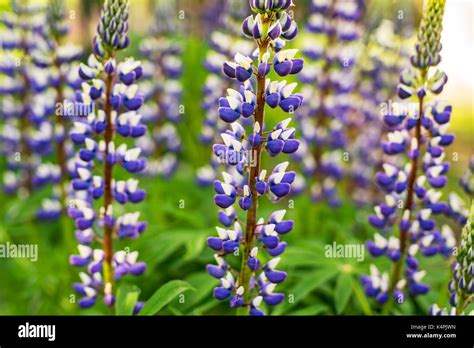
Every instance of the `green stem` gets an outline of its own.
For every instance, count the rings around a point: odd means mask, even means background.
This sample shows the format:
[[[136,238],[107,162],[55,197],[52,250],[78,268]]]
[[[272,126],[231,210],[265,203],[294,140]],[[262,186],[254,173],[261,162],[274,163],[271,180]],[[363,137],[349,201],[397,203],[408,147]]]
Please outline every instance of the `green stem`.
[[[456,309],[456,315],[462,315],[460,314],[464,311],[466,298],[463,295],[463,294],[458,291],[458,299],[459,297],[458,303]]]

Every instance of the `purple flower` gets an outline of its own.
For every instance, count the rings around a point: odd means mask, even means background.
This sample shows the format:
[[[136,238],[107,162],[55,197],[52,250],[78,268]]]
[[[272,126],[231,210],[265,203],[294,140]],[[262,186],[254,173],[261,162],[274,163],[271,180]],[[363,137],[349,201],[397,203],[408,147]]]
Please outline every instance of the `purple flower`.
[[[284,11],[291,5],[291,1],[252,1],[251,8],[259,14],[245,18],[241,30],[260,47],[260,53],[256,64],[254,55],[236,53],[233,60],[223,62],[223,74],[241,83],[237,88],[228,88],[226,97],[218,99],[220,121],[230,124],[221,132],[222,141],[213,146],[213,152],[227,168],[222,174],[224,181],[214,180],[215,193],[214,200],[219,209],[219,220],[227,229],[216,227],[218,236],[208,237],[208,246],[215,251],[217,265],[208,265],[207,270],[211,276],[221,279],[221,284],[214,289],[214,297],[219,300],[229,300],[230,307],[243,314],[260,315],[265,313],[259,308],[263,300],[268,306],[283,302],[284,294],[272,293],[275,285],[284,281],[288,274],[276,268],[287,243],[280,241],[280,236],[292,231],[294,221],[284,220],[285,210],[273,212],[267,221],[257,217],[257,201],[265,195],[274,203],[288,196],[296,176],[295,172],[287,170],[290,162],[283,162],[275,166],[268,178],[266,170],[261,168],[261,158],[265,152],[274,157],[281,153],[292,154],[298,150],[300,143],[295,138],[295,128],[288,128],[291,118],[277,123],[271,131],[265,133],[264,105],[274,108],[278,106],[285,112],[292,113],[302,105],[303,97],[294,93],[296,83],[289,84],[285,81],[272,81],[266,78],[272,67],[279,76],[299,73],[303,67],[303,61],[296,57],[297,50],[282,50],[281,38],[291,39],[296,33],[295,24]],[[236,275],[223,258],[242,257],[242,267]],[[258,250],[266,250],[272,259],[263,264]],[[246,214],[245,231],[241,228],[238,217],[240,211]],[[273,54],[273,65],[267,64]],[[266,32],[262,31],[265,25],[270,29]],[[269,12],[276,16],[262,16]],[[235,208],[237,202],[240,209]]]
[[[360,29],[358,21],[361,11],[361,1],[313,2],[310,8],[310,14],[306,27],[310,34],[301,52],[314,63],[309,68],[302,71],[299,77],[300,81],[307,84],[301,93],[308,102],[296,112],[302,135],[300,150],[295,158],[300,162],[302,171],[308,179],[312,200],[316,202],[325,201],[332,207],[340,206],[337,183],[345,176],[347,171],[343,163],[344,154],[340,149],[349,148],[346,131],[351,128],[351,115],[357,112],[353,102],[352,94],[357,86],[355,63],[358,56],[353,48],[359,38]],[[293,58],[293,49],[279,52],[274,63],[278,73],[283,76],[300,71],[301,60]],[[290,106],[294,111],[299,95],[295,95],[279,103],[284,110]],[[296,27],[290,27],[287,32],[297,31]],[[271,102],[277,97],[273,94]],[[305,190],[302,181],[301,190]],[[281,18],[285,24],[287,19]]]
[[[439,200],[443,194],[437,190],[443,188],[447,182],[446,175],[450,166],[445,160],[444,148],[451,142],[443,142],[442,138],[446,131],[451,107],[436,101],[428,102],[424,99],[427,93],[438,94],[439,86],[433,90],[428,87],[433,81],[426,78],[426,70],[438,64],[431,60],[439,61],[439,51],[433,52],[434,56],[425,57],[425,51],[417,49],[417,55],[412,57],[412,68],[402,73],[398,93],[401,99],[412,97],[418,100],[418,111],[398,118],[391,116],[384,119],[390,127],[386,141],[382,142],[382,149],[388,157],[383,169],[376,176],[377,182],[386,195],[385,203],[379,204],[375,207],[375,214],[369,217],[370,224],[383,233],[376,233],[374,241],[367,241],[368,251],[375,257],[385,256],[395,263],[394,272],[390,275],[386,274],[388,285],[383,288],[397,303],[403,303],[407,296],[413,297],[426,294],[430,290],[430,286],[422,281],[427,272],[419,269],[418,256],[432,257],[439,254],[449,258],[456,244],[452,231],[447,226],[443,226],[440,231],[433,216],[448,211],[448,204]],[[436,4],[429,2],[420,29],[418,46],[439,46],[443,8],[432,12]],[[370,284],[368,276],[363,276],[362,280],[367,296],[379,296]],[[433,30],[427,43],[425,30]],[[438,77],[446,81],[443,74],[437,73]],[[394,233],[398,226],[399,234]],[[422,78],[415,79],[420,73]],[[427,22],[433,27],[427,28]]]
[[[139,220],[140,212],[126,213],[120,216],[114,213],[114,201],[120,204],[138,203],[144,200],[146,193],[138,187],[139,181],[130,177],[127,181],[114,179],[114,173],[119,171],[118,164],[129,173],[137,173],[144,170],[147,163],[145,158],[140,156],[142,151],[140,147],[129,148],[125,142],[120,142],[120,137],[137,139],[145,135],[146,127],[142,122],[142,116],[136,111],[143,105],[144,97],[135,82],[144,74],[140,63],[132,58],[118,64],[114,58],[116,50],[124,48],[128,45],[127,29],[128,3],[114,0],[104,2],[101,19],[94,45],[94,54],[90,56],[86,64],[81,65],[79,75],[86,81],[81,84],[82,90],[77,93],[78,101],[95,106],[98,110],[75,122],[70,134],[72,141],[80,147],[72,168],[72,186],[76,193],[73,207],[69,208],[68,213],[75,222],[77,230],[75,234],[79,244],[79,255],[72,255],[69,262],[76,267],[87,267],[87,273],[80,273],[82,283],[74,285],[75,291],[84,296],[78,303],[84,309],[94,305],[100,293],[106,306],[113,306],[115,301],[113,284],[124,276],[129,275],[139,276],[146,271],[146,264],[138,261],[138,252],[114,251],[112,241],[114,237],[135,239],[146,230],[146,223]],[[99,229],[103,229],[101,249],[93,249],[92,245],[97,242]],[[100,208],[96,211],[94,201],[100,201]],[[102,171],[102,175],[92,174],[97,170]],[[99,79],[105,75],[104,80]]]
[[[70,92],[71,81],[65,78],[73,70],[74,62],[81,54],[81,49],[72,45],[59,45],[58,40],[68,32],[64,19],[64,7],[62,3],[54,3],[47,7],[16,2],[11,4],[13,12],[1,17],[6,29],[2,34],[2,62],[0,66],[0,74],[5,75],[0,92],[5,97],[1,107],[4,123],[0,137],[2,152],[7,158],[7,165],[4,177],[4,191],[8,194],[14,194],[20,189],[28,193],[50,184],[58,189],[52,196],[43,200],[37,211],[36,218],[43,220],[55,220],[61,216],[67,195],[64,182],[68,175],[66,165],[67,157],[71,154],[66,151],[67,140],[65,136],[66,130],[60,114],[53,118],[57,103],[65,104],[66,100],[59,100],[57,91],[61,90],[64,96]],[[15,58],[10,51],[14,49],[20,52],[24,64],[15,67]],[[52,163],[46,163],[46,157],[56,157]],[[21,160],[15,158],[12,153],[21,154]]]
[[[171,177],[179,167],[178,156],[181,150],[181,141],[177,129],[177,125],[182,119],[186,111],[182,103],[182,87],[180,81],[183,71],[181,57],[183,50],[180,44],[176,42],[176,33],[179,31],[174,14],[177,10],[175,1],[165,5],[156,4],[154,12],[154,21],[149,34],[140,46],[140,51],[146,60],[143,64],[143,68],[135,68],[124,71],[123,79],[131,81],[143,73],[142,82],[139,86],[143,91],[145,104],[141,112],[145,123],[151,126],[155,131],[137,139],[136,143],[148,157],[152,158],[145,171],[146,175],[159,175],[165,177]]]
[[[232,106],[242,112],[242,116],[249,119],[243,122],[248,125],[255,106],[255,97],[249,82],[245,88],[240,88],[240,82],[234,79],[236,66],[230,60],[238,53],[245,57],[250,57],[252,53],[252,45],[248,45],[241,37],[238,24],[246,10],[244,2],[237,2],[231,6],[225,6],[223,15],[219,16],[226,19],[219,28],[208,35],[210,48],[204,62],[204,66],[209,72],[203,90],[204,98],[202,104],[202,108],[205,115],[200,137],[200,141],[208,146],[214,142],[219,142],[221,138],[220,134],[229,129],[229,124],[225,122],[235,119],[241,115],[233,111]],[[221,167],[228,169],[228,164],[211,157],[208,165],[198,170],[197,181],[198,185],[210,185],[217,177]],[[261,59],[257,68],[265,74],[269,72],[270,66],[268,59]],[[232,107],[227,99],[222,96],[229,90],[228,96],[231,101]],[[223,66],[227,72],[232,78],[223,73]],[[218,23],[214,15],[213,24]],[[216,109],[217,103],[222,108]],[[209,12],[216,13],[214,8]],[[237,49],[242,50],[237,53]]]
[[[474,231],[472,218],[473,208],[474,206],[471,206],[471,216],[462,231],[458,251],[451,265],[452,277],[448,284],[449,296],[449,303],[451,306],[451,311],[447,308],[440,308],[435,304],[430,307],[430,315],[459,315],[468,314],[472,315],[474,313],[465,313],[466,309],[466,305],[474,292],[474,269],[472,251],[472,247]],[[444,233],[445,237],[448,233]]]

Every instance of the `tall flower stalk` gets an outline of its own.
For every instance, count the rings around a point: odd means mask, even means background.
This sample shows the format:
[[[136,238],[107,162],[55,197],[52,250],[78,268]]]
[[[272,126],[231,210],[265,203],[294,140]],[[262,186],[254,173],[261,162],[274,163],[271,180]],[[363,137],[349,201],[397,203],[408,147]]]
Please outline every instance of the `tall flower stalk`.
[[[2,56],[0,64],[0,71],[2,75],[0,94],[2,98],[1,110],[4,123],[1,136],[2,144],[2,154],[7,157],[7,168],[3,177],[3,190],[8,194],[24,193],[28,194],[47,183],[57,181],[58,173],[48,164],[42,163],[43,157],[51,152],[52,127],[48,117],[54,110],[54,100],[47,91],[49,84],[49,75],[47,70],[36,67],[32,64],[32,52],[43,39],[42,34],[42,29],[45,23],[45,10],[43,6],[12,0],[12,12],[2,14],[1,20],[5,27],[5,31],[1,34]]]
[[[222,14],[224,24],[222,28],[218,28],[209,35],[209,44],[210,48],[207,54],[204,62],[204,66],[209,73],[206,79],[203,89],[203,96],[202,108],[205,114],[200,136],[201,144],[208,145],[220,140],[220,134],[229,129],[229,124],[221,120],[215,107],[219,99],[226,91],[229,88],[235,87],[236,81],[222,74],[222,66],[226,60],[233,58],[238,51],[244,55],[250,55],[254,49],[254,45],[249,41],[242,38],[241,29],[242,8],[245,3],[239,0],[231,0],[226,3],[226,7]],[[198,169],[197,176],[197,183],[200,185],[210,185],[217,177],[222,165],[213,155],[207,165]]]
[[[301,159],[302,167],[305,176],[311,178],[311,196],[314,202],[326,201],[331,207],[339,207],[341,203],[338,192],[338,184],[344,177],[345,173],[344,162],[349,160],[344,153],[344,149],[347,145],[347,128],[349,112],[353,106],[352,92],[356,86],[356,73],[355,64],[359,54],[358,43],[360,36],[360,30],[358,22],[362,12],[361,2],[354,0],[327,0],[323,1],[313,0],[310,6],[310,14],[307,25],[308,36],[304,44],[303,53],[311,63],[307,67],[300,77],[301,82],[305,83],[302,92],[307,102],[298,114],[299,121],[303,137],[302,148],[298,155]]]
[[[57,0],[50,0],[46,13],[47,26],[43,33],[44,41],[32,52],[32,62],[40,68],[46,69],[50,72],[49,87],[55,102],[55,108],[50,117],[54,130],[53,138],[55,145],[54,153],[55,159],[55,170],[58,174],[57,184],[53,187],[59,191],[58,197],[53,197],[53,202],[59,202],[52,206],[50,199],[43,201],[42,207],[38,212],[38,217],[44,219],[58,218],[60,214],[66,210],[68,193],[67,180],[69,176],[68,161],[73,151],[71,144],[67,139],[68,123],[65,118],[74,116],[73,112],[68,112],[68,103],[72,105],[73,95],[73,90],[80,87],[81,80],[78,75],[76,62],[82,54],[81,48],[72,44],[63,44],[64,38],[67,34],[69,29],[65,19],[65,13],[64,2]]]
[[[466,194],[472,199],[474,196],[474,155],[472,155],[469,160],[468,168],[466,170],[460,179],[460,184]]]
[[[294,221],[284,220],[285,210],[274,211],[266,221],[258,215],[259,196],[268,195],[271,201],[276,202],[288,195],[296,173],[287,170],[288,162],[277,164],[267,179],[267,172],[262,166],[263,153],[273,157],[281,153],[292,154],[298,149],[299,141],[294,139],[295,128],[288,128],[290,119],[279,122],[271,130],[266,131],[265,111],[266,105],[272,108],[280,107],[284,112],[293,113],[302,103],[302,96],[293,92],[297,83],[287,84],[286,80],[273,82],[267,76],[272,68],[281,77],[299,73],[303,67],[303,59],[294,58],[298,50],[282,50],[285,40],[292,40],[297,35],[297,26],[286,11],[292,4],[292,0],[250,0],[250,8],[257,14],[248,17],[243,21],[242,28],[244,34],[255,41],[257,48],[251,57],[237,53],[232,61],[225,62],[223,68],[225,74],[241,83],[239,90],[227,89],[228,96],[219,100],[219,117],[231,125],[231,129],[221,134],[224,144],[214,144],[214,154],[234,167],[244,179],[241,183],[227,172],[223,172],[223,181],[215,180],[215,204],[222,209],[219,213],[219,220],[227,229],[217,227],[218,237],[208,237],[208,244],[215,252],[217,265],[208,265],[207,270],[213,276],[221,280],[221,284],[214,289],[214,297],[219,300],[230,298],[230,306],[237,309],[238,315],[263,315],[260,305],[263,301],[269,305],[275,305],[283,301],[285,295],[273,292],[276,285],[286,279],[286,273],[275,269],[286,247],[286,243],[280,241],[279,235],[291,232]],[[233,269],[224,258],[233,254],[241,257],[239,272]],[[246,212],[244,225],[242,229],[234,204],[239,196],[238,203],[241,209]],[[252,117],[251,135],[247,136],[244,127],[237,121]],[[261,249],[266,249],[270,259],[262,265]]]
[[[149,37],[143,41],[139,49],[146,59],[143,65],[146,72],[143,77],[140,87],[144,94],[146,102],[142,110],[143,122],[149,124],[153,132],[147,136],[139,138],[137,144],[149,158],[156,159],[149,162],[146,172],[151,175],[155,174],[169,177],[175,172],[178,166],[178,154],[181,149],[181,143],[176,125],[180,122],[185,111],[181,104],[182,90],[180,79],[183,70],[181,57],[183,50],[178,40],[177,10],[176,1],[155,1],[154,22]]]
[[[456,251],[455,258],[451,265],[452,271],[452,278],[448,284],[448,288],[450,295],[449,302],[451,306],[451,311],[447,308],[441,308],[436,304],[432,305],[429,311],[431,315],[464,315],[467,307],[474,302],[474,255],[473,251],[474,233],[474,203],[471,207],[470,217],[462,232],[459,245]],[[474,315],[473,309],[468,315]]]
[[[372,264],[371,274],[362,276],[362,280],[367,295],[375,298],[379,304],[384,304],[392,297],[394,298],[386,308],[387,313],[394,302],[403,303],[407,297],[406,290],[411,297],[428,293],[430,286],[422,282],[426,272],[419,269],[418,255],[431,256],[439,254],[449,257],[456,243],[450,228],[446,225],[439,231],[433,216],[447,212],[448,205],[440,200],[442,193],[436,190],[443,188],[447,182],[446,174],[451,166],[445,159],[444,148],[453,142],[454,136],[447,131],[451,114],[451,106],[438,101],[429,101],[427,97],[441,93],[447,80],[446,74],[435,68],[439,63],[441,46],[440,40],[445,1],[426,0],[424,14],[419,28],[415,54],[411,58],[412,67],[402,72],[398,89],[398,96],[403,99],[412,98],[416,100],[415,107],[408,103],[402,113],[388,113],[383,116],[384,123],[391,129],[382,145],[383,152],[393,161],[386,161],[383,165],[383,171],[377,173],[376,180],[386,195],[385,202],[375,207],[375,215],[369,216],[369,222],[381,232],[374,235],[376,240],[367,242],[367,248],[374,257],[385,255],[394,263],[391,272],[380,273]],[[396,237],[393,230],[398,223],[399,233]]]
[[[380,119],[381,106],[388,107],[386,101],[394,97],[399,75],[402,70],[409,62],[409,55],[405,53],[404,40],[394,33],[394,26],[392,22],[385,20],[369,35],[366,46],[359,59],[358,76],[359,74],[357,88],[354,92],[354,107],[350,114],[350,129],[354,130],[350,133],[348,149],[350,153],[350,175],[347,187],[356,205],[368,205],[378,201],[381,194],[372,178],[383,162],[383,152],[379,145],[384,133],[384,126]]]
[[[125,181],[116,179],[114,175],[118,164],[129,173],[138,173],[146,168],[146,159],[140,156],[141,148],[128,148],[124,142],[117,146],[118,136],[125,138],[137,138],[146,134],[146,128],[141,122],[141,115],[136,112],[142,106],[144,99],[135,82],[143,73],[140,63],[131,57],[117,64],[116,53],[129,45],[128,30],[128,0],[106,0],[101,11],[100,21],[93,45],[94,52],[89,58],[86,64],[80,64],[79,75],[83,78],[82,91],[77,93],[77,102],[95,106],[94,111],[80,122],[76,122],[70,133],[72,141],[81,146],[76,162],[76,177],[72,182],[73,187],[81,198],[75,199],[75,206],[69,209],[70,216],[75,220],[79,254],[70,256],[70,264],[79,267],[87,267],[87,272],[80,272],[82,282],[74,284],[74,288],[82,297],[79,301],[79,305],[84,308],[94,305],[99,295],[104,294],[104,303],[109,306],[113,306],[115,299],[114,292],[115,282],[127,274],[141,275],[146,269],[145,263],[137,261],[138,251],[127,253],[123,250],[114,250],[113,242],[114,238],[122,239],[126,238],[135,239],[146,229],[146,223],[139,220],[140,212],[126,213],[120,216],[114,216],[114,201],[122,205],[128,203],[138,203],[144,200],[145,192],[138,188],[138,180],[131,178]],[[97,211],[93,202],[103,199]],[[140,301],[135,308],[136,313],[143,305]],[[100,248],[92,249],[97,242]]]
[[[468,164],[468,168],[464,172],[459,180],[459,183],[467,199],[468,200],[463,199],[459,194],[454,191],[450,192],[448,199],[448,205],[445,211],[445,215],[451,219],[455,222],[460,226],[464,227],[468,223],[468,219],[470,215],[469,208],[469,201],[471,205],[474,198],[474,178],[473,174],[474,168],[474,156],[471,156]]]

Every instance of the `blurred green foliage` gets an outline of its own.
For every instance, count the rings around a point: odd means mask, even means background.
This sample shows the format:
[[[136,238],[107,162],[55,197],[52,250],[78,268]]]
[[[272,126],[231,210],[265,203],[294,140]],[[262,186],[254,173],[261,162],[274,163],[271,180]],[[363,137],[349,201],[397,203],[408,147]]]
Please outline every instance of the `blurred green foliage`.
[[[141,178],[141,185],[148,194],[147,200],[136,208],[142,212],[141,218],[148,222],[148,228],[142,237],[135,241],[116,242],[115,247],[139,251],[141,259],[149,265],[146,273],[140,277],[124,278],[117,305],[119,313],[130,313],[130,302],[147,300],[166,283],[175,280],[184,280],[189,286],[182,283],[171,292],[182,293],[182,298],[161,296],[148,312],[172,315],[231,315],[236,313],[227,304],[214,300],[211,289],[219,283],[205,272],[205,265],[213,261],[212,251],[206,247],[206,237],[215,233],[214,227],[217,223],[217,209],[213,204],[213,190],[195,185],[195,169],[207,163],[212,149],[200,144],[198,139],[203,117],[201,106],[201,90],[206,74],[202,62],[208,48],[205,39],[181,39],[185,50],[182,56],[185,69],[183,77],[185,114],[184,120],[178,125],[183,144],[180,167],[175,177],[168,180],[149,177]],[[360,208],[353,205],[347,196],[341,209],[333,210],[322,204],[314,205],[306,195],[293,198],[292,208],[288,208],[288,201],[281,202],[277,209],[287,209],[287,217],[296,220],[295,228],[285,239],[289,245],[282,259],[281,268],[288,272],[288,280],[276,289],[287,294],[285,302],[273,310],[272,315],[299,315],[374,314],[380,312],[380,308],[366,298],[358,280],[359,274],[368,272],[369,264],[374,262],[380,269],[388,269],[391,263],[384,259],[374,259],[367,255],[365,261],[359,262],[355,259],[326,258],[324,254],[325,246],[334,242],[364,244],[374,231],[366,222],[370,207]],[[5,197],[0,193],[0,243],[34,243],[38,245],[39,257],[37,262],[21,259],[0,259],[0,314],[57,315],[76,315],[112,314],[111,310],[100,303],[92,309],[79,310],[71,285],[77,279],[78,270],[69,265],[68,256],[75,252],[74,229],[71,219],[50,223],[41,223],[34,221],[35,210],[42,198],[50,193],[43,190],[26,199]],[[396,307],[396,313],[425,315],[430,304],[436,302],[441,306],[447,302],[447,281],[450,277],[448,260],[433,258],[424,261],[421,266],[427,270],[427,282],[434,288],[428,295]],[[459,126],[456,149],[467,158],[466,148],[471,148],[471,134]],[[453,163],[449,190],[459,191],[456,180],[464,169],[465,161]],[[132,32],[132,45],[126,56],[136,53],[141,36]],[[264,201],[258,215],[267,217],[275,207]],[[268,116],[270,121],[282,118],[282,114],[272,111]],[[0,8],[4,10],[5,4],[1,1]]]

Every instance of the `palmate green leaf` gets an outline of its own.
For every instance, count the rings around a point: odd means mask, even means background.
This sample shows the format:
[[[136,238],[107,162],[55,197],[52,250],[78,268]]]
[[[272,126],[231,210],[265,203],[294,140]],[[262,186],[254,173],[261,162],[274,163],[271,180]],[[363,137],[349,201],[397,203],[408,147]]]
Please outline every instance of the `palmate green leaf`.
[[[289,289],[287,293],[287,300],[275,309],[272,314],[276,315],[280,315],[286,313],[294,306],[307,297],[311,292],[327,282],[333,278],[339,271],[335,268],[323,268],[308,274],[308,276],[304,278],[297,282],[293,289]],[[288,295],[293,295],[293,303],[288,303]]]
[[[140,310],[139,315],[153,315],[157,313],[173,300],[175,298],[182,293],[188,290],[195,290],[189,283],[179,280],[174,280],[165,284],[158,289],[145,304],[141,311]]]
[[[139,288],[134,285],[126,284],[122,284],[119,288],[117,292],[116,309],[116,315],[132,315],[134,307],[138,300],[139,295],[141,291]]]
[[[334,294],[334,298],[336,310],[336,314],[341,314],[345,308],[351,296],[352,290],[352,282],[353,280],[351,274],[347,273],[341,273],[338,277],[336,282],[336,286]]]

